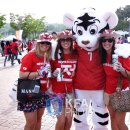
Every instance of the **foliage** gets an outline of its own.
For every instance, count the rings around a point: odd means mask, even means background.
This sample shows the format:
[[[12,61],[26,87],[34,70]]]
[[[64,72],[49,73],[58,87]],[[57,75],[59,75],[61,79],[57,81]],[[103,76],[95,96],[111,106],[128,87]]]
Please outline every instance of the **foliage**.
[[[15,34],[15,30],[11,27],[9,23],[6,23],[0,30],[0,31],[3,36],[8,35]]]
[[[121,8],[117,9],[116,13],[118,16],[119,20],[118,27],[117,25],[116,30],[125,30],[130,31],[129,29],[130,23],[130,5],[126,5],[125,7],[119,7]]]
[[[10,13],[10,25],[14,30],[18,30],[22,29],[22,25],[23,19],[25,17],[21,16],[20,17],[17,13],[16,15],[12,13]]]
[[[129,22],[128,21],[120,20],[119,19],[119,23],[116,27],[116,30],[123,30],[123,31],[127,30],[127,29],[129,26]]]
[[[10,13],[10,23],[11,27],[15,29],[16,30],[23,30],[23,36],[24,38],[28,37],[29,39],[32,38],[36,38],[38,33],[43,31],[45,26],[45,21],[44,23],[45,17],[39,18],[41,19],[36,19],[31,16],[30,14],[28,15],[23,16],[15,15],[12,13]]]
[[[0,15],[0,28],[1,28],[6,24],[5,20],[6,21],[5,15]]]

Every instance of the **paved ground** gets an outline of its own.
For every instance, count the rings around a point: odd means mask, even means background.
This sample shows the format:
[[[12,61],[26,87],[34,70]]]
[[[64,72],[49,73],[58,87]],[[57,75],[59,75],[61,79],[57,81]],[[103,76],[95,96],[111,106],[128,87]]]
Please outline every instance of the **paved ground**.
[[[16,64],[12,67],[9,61],[8,60],[7,65],[8,66],[4,67],[3,66],[4,57],[1,57],[0,55],[0,130],[22,130],[24,126],[25,120],[22,112],[17,111],[17,104],[11,100],[9,96],[8,96],[11,86],[17,78],[18,77],[18,73],[19,67],[20,67],[16,61],[15,60]],[[46,112],[45,113],[43,117],[42,126],[42,130],[54,130],[54,127],[56,119],[49,116],[48,116]],[[127,114],[126,122],[129,126],[129,130],[130,130],[130,113]],[[73,125],[71,130],[74,130],[74,125]]]

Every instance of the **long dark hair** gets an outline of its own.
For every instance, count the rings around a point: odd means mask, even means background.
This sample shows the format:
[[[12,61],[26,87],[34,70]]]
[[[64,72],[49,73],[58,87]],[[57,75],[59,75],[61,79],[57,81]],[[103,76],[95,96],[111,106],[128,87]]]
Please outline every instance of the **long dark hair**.
[[[61,43],[62,39],[58,39],[57,43],[58,41],[55,53],[55,59],[58,60],[64,60],[64,54],[63,49],[61,45]],[[77,59],[78,53],[76,49],[74,47],[74,42],[72,38],[70,38],[71,45],[70,46],[71,59]],[[59,57],[60,54],[60,59]]]
[[[101,37],[99,40],[99,52],[100,60],[102,64],[105,63],[106,63],[107,53],[105,49],[103,48],[102,43],[105,38],[106,37]],[[115,41],[114,37],[112,37],[113,41],[113,44],[111,54],[111,59],[110,63],[112,64],[112,54],[114,54],[115,46]]]

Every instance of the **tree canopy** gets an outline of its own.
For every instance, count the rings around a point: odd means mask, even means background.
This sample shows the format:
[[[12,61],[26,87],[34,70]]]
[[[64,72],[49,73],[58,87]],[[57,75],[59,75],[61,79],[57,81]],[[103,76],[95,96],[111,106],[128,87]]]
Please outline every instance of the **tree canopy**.
[[[130,30],[130,5],[126,5],[125,7],[119,7],[121,8],[117,9],[116,14],[118,15],[119,21],[119,22],[116,28],[118,30],[123,30],[130,31],[129,28]]]
[[[27,37],[32,38],[36,38],[38,33],[43,31],[45,26],[45,17],[43,17],[39,19],[37,19],[31,16],[30,14],[28,15],[21,16],[13,14],[14,13],[10,13],[10,25],[13,29],[18,30],[23,30],[23,37],[25,38]]]
[[[5,15],[0,15],[0,28],[1,28],[6,24],[6,20]]]

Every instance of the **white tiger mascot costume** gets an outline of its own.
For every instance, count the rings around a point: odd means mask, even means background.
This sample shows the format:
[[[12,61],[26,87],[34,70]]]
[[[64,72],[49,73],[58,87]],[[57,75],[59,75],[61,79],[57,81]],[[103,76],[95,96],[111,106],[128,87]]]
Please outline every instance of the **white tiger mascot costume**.
[[[75,128],[77,130],[89,130],[91,125],[89,123],[87,118],[88,116],[90,105],[91,107],[93,112],[92,113],[92,125],[94,130],[108,130],[107,126],[108,126],[109,115],[107,110],[104,104],[103,95],[105,84],[105,74],[102,65],[100,64],[100,60],[98,50],[98,37],[99,39],[101,33],[106,29],[112,29],[116,26],[118,22],[118,18],[116,14],[111,12],[105,12],[101,16],[101,13],[98,14],[95,9],[91,8],[92,9],[85,9],[81,12],[82,13],[75,18],[74,17],[74,16],[70,14],[65,14],[64,17],[64,24],[69,27],[72,27],[72,32],[73,36],[75,36],[77,44],[76,47],[78,51],[79,54],[75,80],[74,82],[74,86],[77,100],[76,99],[75,118],[74,116]],[[87,105],[87,110],[86,108]]]

